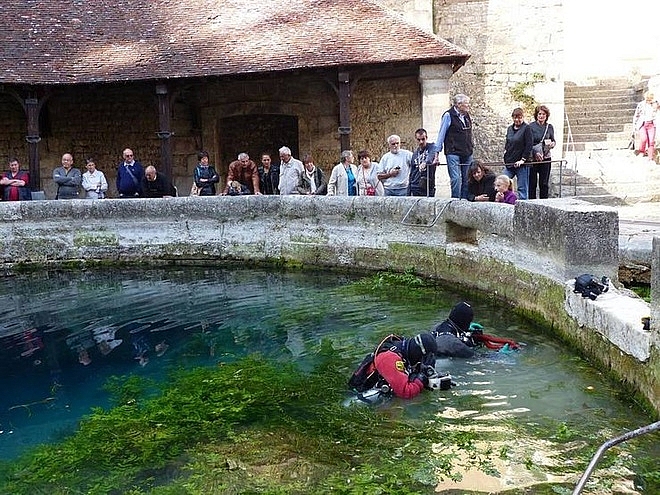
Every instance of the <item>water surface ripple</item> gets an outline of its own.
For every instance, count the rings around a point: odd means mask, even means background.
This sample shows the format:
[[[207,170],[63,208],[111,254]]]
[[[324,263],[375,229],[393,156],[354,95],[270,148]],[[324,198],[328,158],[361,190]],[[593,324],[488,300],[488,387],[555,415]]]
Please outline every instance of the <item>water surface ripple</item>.
[[[433,328],[462,296],[439,288],[420,293],[369,293],[345,290],[358,278],[330,273],[282,273],[263,270],[221,269],[173,269],[165,270],[110,272],[49,272],[5,278],[0,281],[0,431],[0,459],[11,459],[30,446],[53,440],[73,430],[78,420],[94,406],[108,406],[108,397],[102,386],[110,375],[138,374],[162,380],[173,367],[207,365],[257,352],[282,362],[296,360],[303,369],[312,369],[318,361],[316,354],[323,339],[330,339],[335,350],[356,365],[387,332],[408,335]],[[469,360],[445,359],[437,367],[452,374],[458,386],[447,392],[426,393],[405,405],[408,415],[434,413],[443,417],[472,417],[477,425],[512,421],[533,426],[569,425],[588,436],[614,436],[652,421],[619,395],[619,389],[567,348],[506,309],[475,301],[476,319],[489,333],[526,343],[521,353],[506,354],[484,351]],[[401,406],[395,400],[389,407]]]

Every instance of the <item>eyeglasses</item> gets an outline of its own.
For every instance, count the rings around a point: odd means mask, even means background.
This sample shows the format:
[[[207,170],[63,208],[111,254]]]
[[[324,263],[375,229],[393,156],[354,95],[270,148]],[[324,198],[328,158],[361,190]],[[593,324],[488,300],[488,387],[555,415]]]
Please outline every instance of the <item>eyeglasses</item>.
[[[390,146],[399,146],[400,144],[400,142],[393,142],[388,144],[390,144]]]
[[[133,154],[125,154],[124,157],[127,158],[133,157]]]

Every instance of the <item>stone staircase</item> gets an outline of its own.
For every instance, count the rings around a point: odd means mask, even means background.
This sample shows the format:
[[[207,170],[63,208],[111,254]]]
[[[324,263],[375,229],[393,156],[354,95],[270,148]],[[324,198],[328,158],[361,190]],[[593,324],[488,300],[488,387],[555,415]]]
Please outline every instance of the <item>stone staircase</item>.
[[[558,167],[553,167],[551,194],[556,197],[577,197],[593,203],[614,206],[619,206],[639,203],[660,201],[660,165],[655,164],[627,149],[601,149],[574,153],[566,157],[568,163],[559,175]]]
[[[601,80],[589,86],[581,86],[571,83],[565,83],[565,114],[564,140],[569,144],[564,146],[564,158],[567,163],[561,171],[553,165],[551,196],[576,197],[595,203],[615,206],[660,200],[660,166],[636,155],[633,150],[628,149],[632,133],[632,117],[637,103],[642,97],[642,85],[633,86],[628,80]]]
[[[637,102],[641,97],[628,80],[600,80],[589,86],[579,86],[573,83],[567,82],[564,89],[564,107],[567,125],[566,130],[567,136],[570,129],[573,144],[568,147],[576,152],[605,149],[627,149],[632,132],[632,118]]]

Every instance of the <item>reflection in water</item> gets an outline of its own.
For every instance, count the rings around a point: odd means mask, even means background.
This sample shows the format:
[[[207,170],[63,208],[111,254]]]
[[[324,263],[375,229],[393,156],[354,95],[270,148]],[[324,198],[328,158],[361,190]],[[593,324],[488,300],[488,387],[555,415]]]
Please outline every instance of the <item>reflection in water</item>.
[[[112,273],[47,273],[0,279],[0,388],[0,458],[10,459],[29,446],[52,440],[73,430],[78,420],[94,406],[107,407],[109,398],[102,387],[109,376],[136,374],[162,381],[173,368],[211,365],[257,352],[282,363],[294,359],[304,369],[312,369],[317,361],[316,353],[323,338],[330,340],[335,351],[357,363],[387,333],[413,335],[444,319],[460,296],[436,289],[421,297],[364,295],[343,290],[352,277],[322,273],[276,273],[262,270],[196,269],[176,269]],[[450,372],[458,385],[450,391],[424,394],[405,407],[410,415],[434,412],[445,417],[471,417],[477,422],[514,418],[529,425],[568,421],[598,431],[603,428],[636,427],[649,420],[617,400],[608,382],[569,351],[511,315],[509,309],[475,303],[476,318],[490,333],[527,343],[522,352],[505,354],[485,350],[470,360],[452,359],[440,360],[437,369]]]

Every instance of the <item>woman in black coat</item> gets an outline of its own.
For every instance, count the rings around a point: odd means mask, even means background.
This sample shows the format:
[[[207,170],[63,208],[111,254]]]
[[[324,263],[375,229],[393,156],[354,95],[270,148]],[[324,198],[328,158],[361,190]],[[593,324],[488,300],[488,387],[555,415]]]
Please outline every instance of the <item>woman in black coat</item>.
[[[480,161],[475,161],[470,167],[468,173],[468,192],[467,199],[470,201],[494,201],[496,192],[494,187],[494,183],[496,176],[489,168],[482,165]]]

